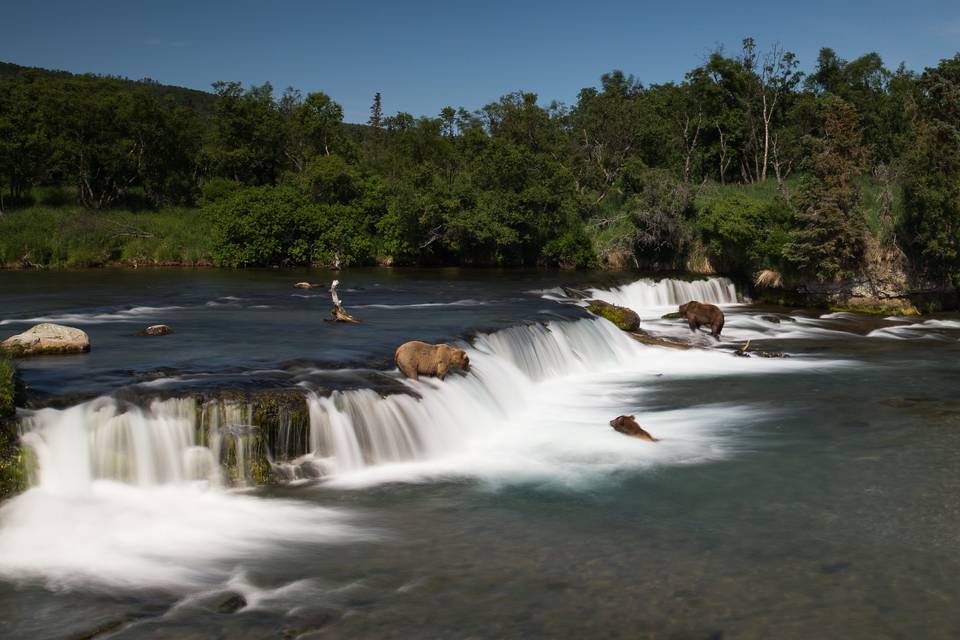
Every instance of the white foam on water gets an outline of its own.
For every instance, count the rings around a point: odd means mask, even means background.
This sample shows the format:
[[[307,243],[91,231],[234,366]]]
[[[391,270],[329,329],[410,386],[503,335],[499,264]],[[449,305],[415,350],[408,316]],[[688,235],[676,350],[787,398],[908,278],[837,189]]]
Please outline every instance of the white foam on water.
[[[397,310],[398,309],[410,309],[440,307],[462,307],[485,306],[493,303],[487,301],[482,301],[471,299],[465,299],[449,302],[416,303],[412,304],[371,304],[349,305],[353,308],[371,308]]]
[[[951,334],[960,329],[960,321],[939,319],[931,319],[924,321],[898,325],[872,330],[867,337],[903,340],[930,339],[935,340],[951,340],[956,336]]]
[[[108,398],[102,398],[64,410],[45,409],[25,419],[24,443],[36,454],[39,470],[38,484],[0,507],[0,575],[12,579],[43,579],[54,589],[88,582],[181,590],[197,589],[227,579],[237,562],[281,552],[290,541],[337,542],[361,538],[366,534],[348,523],[343,513],[290,500],[267,499],[222,489],[221,452],[231,447],[242,479],[245,443],[234,424],[247,419],[242,406],[220,407],[216,412],[205,410],[206,422],[197,426],[197,403],[191,399],[154,402],[147,408],[125,407]]]
[[[137,487],[114,481],[96,480],[74,495],[48,491],[40,485],[8,501],[0,510],[0,574],[9,579],[43,579],[50,588],[74,587],[91,582],[122,587],[154,587],[179,591],[201,588],[226,581],[237,563],[282,552],[291,542],[346,542],[366,535],[349,523],[343,513],[290,500],[267,499],[195,485],[168,485]]]
[[[57,323],[62,324],[97,324],[117,322],[130,322],[141,321],[145,318],[161,316],[171,311],[179,310],[185,308],[180,306],[153,307],[147,306],[141,306],[113,312],[86,313],[69,313],[20,319],[15,318],[0,320],[0,325],[17,324]]]
[[[667,278],[659,280],[644,278],[620,287],[609,289],[590,289],[591,296],[619,306],[630,308],[639,314],[642,319],[657,318],[668,312],[677,311],[678,306],[694,300],[701,302],[719,305],[734,305],[739,302],[735,285],[728,277],[711,277],[706,279],[690,281]]]
[[[361,487],[384,482],[422,482],[438,478],[477,477],[496,484],[535,481],[578,487],[622,470],[668,464],[685,464],[721,458],[737,449],[737,433],[760,416],[754,408],[723,405],[695,406],[667,411],[644,410],[644,398],[653,383],[737,374],[764,374],[837,366],[842,362],[807,359],[739,359],[726,352],[699,350],[681,351],[641,345],[602,319],[517,327],[478,337],[469,351],[472,371],[466,376],[451,374],[444,382],[430,378],[404,382],[416,395],[397,394],[384,397],[368,390],[334,392],[331,396],[310,398],[312,454],[299,462],[312,462],[330,474],[328,482],[338,486]],[[663,441],[652,443],[618,434],[607,423],[620,414],[636,414],[639,422]]]

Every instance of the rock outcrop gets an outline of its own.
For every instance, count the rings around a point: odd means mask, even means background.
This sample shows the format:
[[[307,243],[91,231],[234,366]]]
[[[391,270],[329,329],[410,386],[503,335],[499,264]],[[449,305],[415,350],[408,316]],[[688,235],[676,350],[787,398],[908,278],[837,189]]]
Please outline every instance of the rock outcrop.
[[[14,356],[21,356],[51,354],[65,354],[86,352],[90,350],[90,343],[89,336],[82,330],[70,327],[49,323],[41,323],[22,333],[9,337],[0,344],[1,349]]]
[[[869,248],[865,267],[858,275],[835,281],[820,282],[812,278],[800,280],[769,271],[758,272],[755,276],[754,284],[761,301],[782,305],[824,307],[834,310],[887,315],[911,315],[960,307],[960,293],[957,289],[927,281],[912,273],[906,258],[897,248],[882,250],[874,246]]]

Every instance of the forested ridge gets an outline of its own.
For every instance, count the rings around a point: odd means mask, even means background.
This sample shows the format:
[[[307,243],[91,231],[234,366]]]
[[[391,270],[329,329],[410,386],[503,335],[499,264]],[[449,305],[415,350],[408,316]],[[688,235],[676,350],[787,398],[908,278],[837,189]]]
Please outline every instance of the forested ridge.
[[[140,81],[0,65],[0,261],[8,265],[213,264],[228,266],[475,265],[632,268],[659,270],[713,269],[749,278],[760,270],[826,282],[855,274],[879,254],[903,254],[914,273],[930,282],[960,285],[960,53],[920,72],[887,66],[875,52],[847,61],[825,47],[805,74],[796,56],[778,45],[764,50],[748,38],[734,55],[718,49],[679,82],[647,85],[620,70],[603,75],[598,86],[583,88],[574,104],[549,103],[529,92],[510,93],[476,111],[447,107],[434,117],[382,113],[380,94],[374,96],[367,125],[344,124],[342,108],[327,94],[217,81],[212,94]]]

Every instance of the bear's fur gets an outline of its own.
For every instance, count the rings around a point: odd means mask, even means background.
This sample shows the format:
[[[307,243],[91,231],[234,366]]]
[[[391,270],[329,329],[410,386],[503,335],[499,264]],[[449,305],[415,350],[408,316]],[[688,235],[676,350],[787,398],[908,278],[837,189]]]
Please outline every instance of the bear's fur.
[[[707,325],[711,327],[711,335],[719,341],[721,332],[723,328],[725,319],[722,310],[715,305],[696,301],[691,301],[679,307],[680,314],[687,319],[691,331],[697,331],[701,325]]]
[[[451,347],[446,344],[434,345],[418,341],[411,341],[400,346],[395,352],[395,361],[399,369],[406,377],[416,380],[419,375],[435,376],[443,380],[451,368],[457,368],[464,372],[469,372],[469,357],[463,349]]]
[[[618,432],[630,436],[646,440],[652,442],[656,442],[659,440],[653,436],[637,424],[634,415],[628,416],[622,415],[612,420],[608,423]]]

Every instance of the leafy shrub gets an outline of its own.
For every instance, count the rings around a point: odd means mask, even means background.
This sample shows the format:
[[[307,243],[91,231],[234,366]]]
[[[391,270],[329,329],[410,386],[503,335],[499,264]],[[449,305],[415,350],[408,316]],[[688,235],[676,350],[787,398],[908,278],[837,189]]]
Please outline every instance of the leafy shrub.
[[[696,227],[708,249],[715,266],[723,272],[747,275],[758,269],[778,266],[783,248],[789,237],[789,227],[792,213],[789,203],[779,197],[764,199],[738,188],[730,188],[701,205],[696,221]]]

